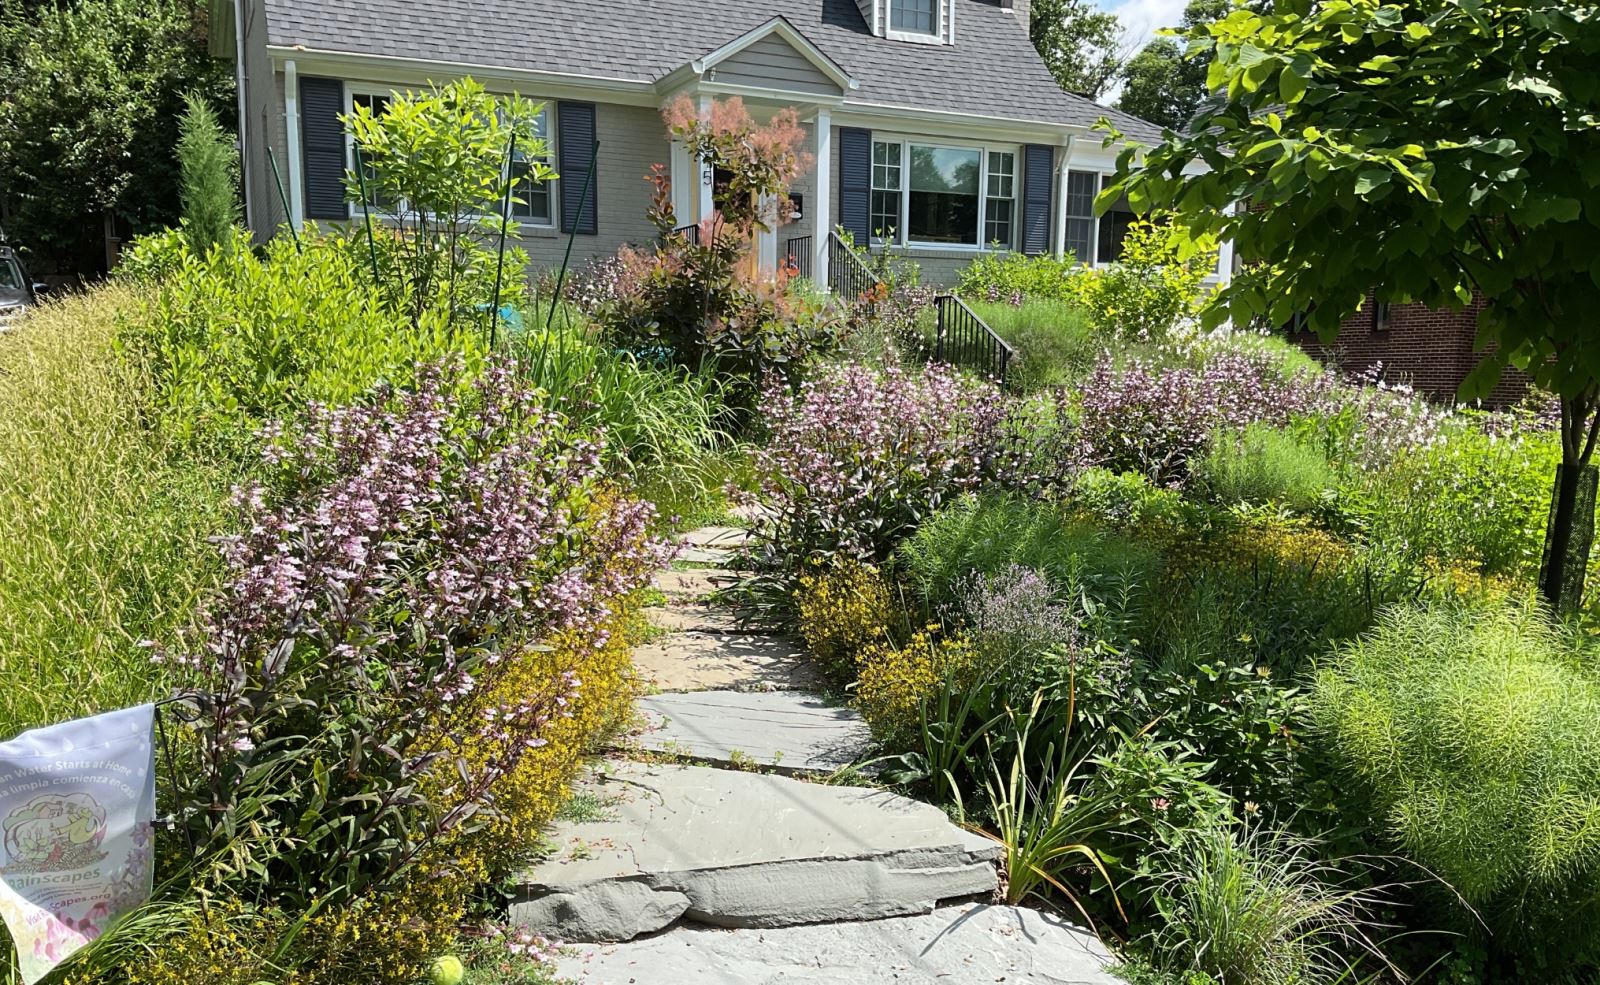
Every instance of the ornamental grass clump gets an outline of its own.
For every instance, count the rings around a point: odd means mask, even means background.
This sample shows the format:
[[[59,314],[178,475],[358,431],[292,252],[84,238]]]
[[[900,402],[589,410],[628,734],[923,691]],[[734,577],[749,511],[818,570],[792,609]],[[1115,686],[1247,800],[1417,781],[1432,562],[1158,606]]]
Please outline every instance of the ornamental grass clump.
[[[1487,924],[1491,953],[1544,972],[1593,964],[1600,953],[1600,729],[1600,685],[1593,647],[1552,623],[1539,607],[1514,604],[1488,608],[1438,604],[1393,610],[1370,635],[1344,647],[1317,676],[1312,704],[1316,727],[1351,799],[1351,809],[1413,859],[1448,882]],[[1455,912],[1465,933],[1477,925],[1441,894],[1440,914]]]
[[[497,361],[471,380],[456,367],[424,368],[410,393],[380,388],[369,400],[344,409],[311,408],[302,421],[267,435],[263,480],[238,489],[239,533],[222,541],[228,576],[193,647],[160,654],[190,674],[198,690],[193,755],[179,800],[204,808],[185,815],[199,855],[198,881],[236,892],[242,879],[276,906],[307,917],[308,941],[322,937],[335,954],[371,929],[369,920],[341,923],[342,912],[385,914],[451,910],[442,900],[404,905],[422,886],[441,883],[465,897],[454,876],[476,873],[469,839],[503,821],[502,801],[514,804],[518,773],[558,734],[574,749],[592,738],[563,729],[591,686],[582,674],[611,644],[627,599],[671,553],[648,533],[654,511],[601,485],[601,448],[549,409],[509,361]],[[570,771],[576,756],[568,754],[553,768]]]

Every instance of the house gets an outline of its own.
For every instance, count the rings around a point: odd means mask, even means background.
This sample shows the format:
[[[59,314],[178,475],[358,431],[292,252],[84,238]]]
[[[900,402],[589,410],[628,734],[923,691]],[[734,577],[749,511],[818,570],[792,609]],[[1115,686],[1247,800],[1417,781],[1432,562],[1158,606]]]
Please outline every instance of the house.
[[[1460,385],[1485,356],[1476,348],[1477,320],[1483,304],[1482,299],[1460,310],[1441,310],[1414,303],[1390,304],[1369,295],[1362,309],[1342,322],[1336,340],[1325,344],[1315,333],[1293,324],[1287,327],[1289,339],[1324,364],[1355,375],[1376,369],[1385,381],[1409,385],[1432,400],[1449,404],[1457,399]],[[1516,402],[1526,393],[1532,381],[1520,370],[1508,368],[1492,391],[1483,398],[1486,405],[1503,406]]]
[[[1061,91],[1029,43],[1028,0],[633,0],[235,0],[249,224],[262,237],[284,224],[352,219],[342,179],[354,160],[340,116],[357,104],[469,75],[495,90],[545,102],[542,125],[558,178],[531,192],[517,211],[525,247],[538,267],[559,264],[572,231],[577,261],[654,239],[645,175],[656,162],[669,166],[678,221],[696,223],[713,212],[714,177],[669,139],[660,110],[683,95],[700,103],[739,95],[758,119],[787,106],[798,109],[816,165],[791,188],[796,217],[757,244],[764,265],[789,256],[807,272],[827,264],[829,231],[840,225],[862,243],[883,231],[921,265],[926,281],[949,284],[968,261],[993,246],[1036,253],[1069,251],[1089,264],[1114,261],[1131,213],[1124,206],[1097,218],[1091,205],[1120,148],[1106,148],[1095,122],[1106,116],[1133,142],[1154,142],[1160,133],[1150,124]],[[596,179],[586,200],[582,188],[593,157]]]

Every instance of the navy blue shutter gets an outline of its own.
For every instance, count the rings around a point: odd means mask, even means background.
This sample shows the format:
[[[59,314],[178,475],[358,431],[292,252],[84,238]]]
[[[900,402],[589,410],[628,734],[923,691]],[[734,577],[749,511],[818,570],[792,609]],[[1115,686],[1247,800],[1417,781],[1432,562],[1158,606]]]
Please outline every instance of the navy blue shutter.
[[[557,106],[557,171],[560,177],[558,186],[560,195],[561,229],[562,233],[598,234],[597,205],[599,179],[598,168],[593,179],[588,181],[592,158],[595,153],[596,125],[596,107],[594,103],[561,101]],[[589,185],[587,196],[583,194],[586,180]]]
[[[841,128],[839,132],[839,200],[838,223],[853,236],[856,243],[864,246],[871,240],[870,213],[872,155],[872,134],[870,130],[857,128]]]
[[[1022,228],[1022,251],[1028,254],[1042,254],[1050,251],[1054,157],[1054,148],[1046,145],[1025,145],[1024,150],[1024,188]]]
[[[342,80],[301,76],[299,80],[299,108],[301,132],[303,189],[305,215],[310,218],[343,219],[348,217],[344,180],[346,172],[346,147],[345,126],[339,117],[350,110],[344,103],[344,89]]]

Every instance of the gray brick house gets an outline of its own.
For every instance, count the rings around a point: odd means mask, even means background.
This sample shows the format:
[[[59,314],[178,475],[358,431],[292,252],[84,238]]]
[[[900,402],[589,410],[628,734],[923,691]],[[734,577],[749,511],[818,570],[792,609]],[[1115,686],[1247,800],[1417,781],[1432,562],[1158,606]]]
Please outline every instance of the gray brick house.
[[[1033,253],[1070,251],[1087,263],[1114,261],[1130,214],[1121,208],[1096,218],[1090,205],[1119,148],[1107,148],[1093,125],[1105,115],[1132,141],[1151,142],[1160,135],[1152,125],[1060,90],[1028,41],[1028,0],[248,0],[237,0],[249,223],[263,237],[290,223],[349,219],[341,178],[353,161],[340,119],[354,103],[470,74],[491,89],[545,102],[544,125],[558,177],[518,209],[525,245],[537,266],[558,263],[569,231],[576,230],[575,257],[605,256],[624,243],[650,241],[648,170],[656,162],[669,166],[679,221],[697,222],[713,209],[713,178],[669,139],[659,113],[681,95],[702,102],[739,95],[758,118],[790,105],[799,111],[816,164],[791,190],[798,216],[758,244],[764,264],[792,254],[805,270],[827,262],[827,232],[842,225],[860,242],[887,233],[922,265],[926,279],[945,283],[990,244]],[[598,138],[597,188],[580,210],[581,182]]]

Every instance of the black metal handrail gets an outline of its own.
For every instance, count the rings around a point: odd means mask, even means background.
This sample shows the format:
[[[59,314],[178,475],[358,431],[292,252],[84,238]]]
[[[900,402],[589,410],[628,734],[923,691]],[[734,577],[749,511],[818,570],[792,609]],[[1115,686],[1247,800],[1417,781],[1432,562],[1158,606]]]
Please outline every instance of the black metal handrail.
[[[828,286],[833,293],[852,304],[868,291],[879,286],[881,282],[849,245],[839,238],[836,232],[829,231],[829,257]]]
[[[699,224],[689,224],[675,228],[672,232],[672,236],[683,236],[691,246],[696,246],[700,245],[700,228]]]
[[[811,280],[813,267],[813,251],[812,247],[813,239],[811,235],[789,238],[786,242],[785,248],[788,263],[794,270],[798,276]]]
[[[946,294],[934,298],[937,317],[935,360],[971,369],[1004,383],[1009,366],[1016,354],[1015,350],[957,296]]]

